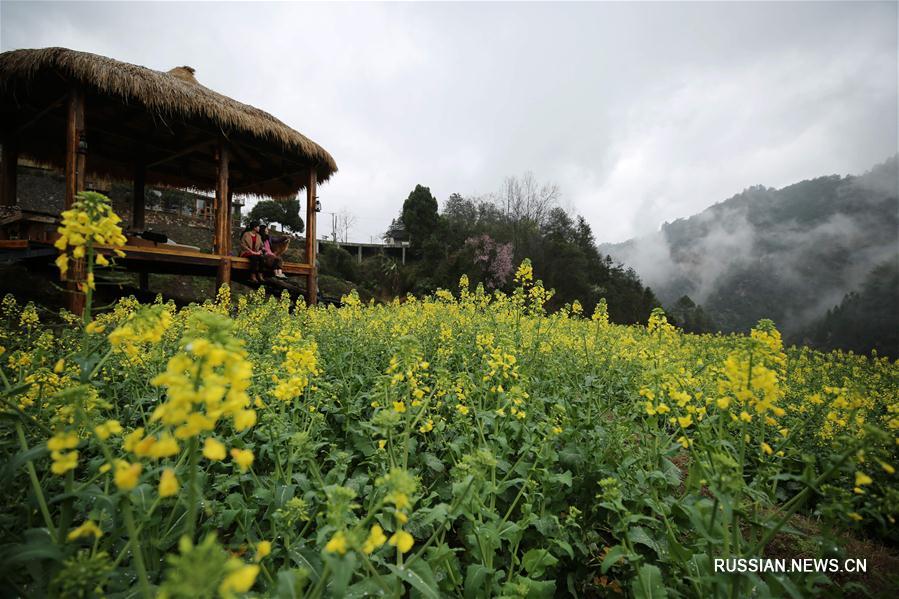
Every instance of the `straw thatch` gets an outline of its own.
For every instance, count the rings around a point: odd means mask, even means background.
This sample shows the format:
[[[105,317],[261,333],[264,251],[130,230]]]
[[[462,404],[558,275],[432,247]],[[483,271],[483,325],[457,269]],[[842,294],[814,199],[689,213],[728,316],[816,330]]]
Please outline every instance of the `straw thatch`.
[[[328,151],[266,112],[227,97],[198,84],[193,67],[179,66],[166,73],[89,53],[60,48],[14,50],[0,54],[0,111],[5,135],[16,134],[20,155],[45,163],[62,167],[66,108],[65,96],[74,84],[85,90],[86,132],[89,146],[87,164],[89,173],[127,179],[133,174],[133,163],[139,159],[150,166],[146,182],[207,190],[215,188],[215,141],[223,134],[231,147],[231,188],[243,193],[281,197],[294,194],[305,185],[310,169],[315,169],[319,181],[326,181],[338,168]]]

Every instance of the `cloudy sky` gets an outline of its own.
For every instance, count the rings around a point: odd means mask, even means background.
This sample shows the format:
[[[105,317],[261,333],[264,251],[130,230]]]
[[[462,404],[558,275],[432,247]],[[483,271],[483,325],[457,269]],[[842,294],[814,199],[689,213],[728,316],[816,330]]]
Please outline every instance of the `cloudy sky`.
[[[560,186],[564,205],[587,217],[599,241],[619,241],[656,230],[663,221],[688,216],[753,184],[781,186],[818,175],[860,173],[897,152],[897,2],[863,2],[418,4],[18,2],[0,2],[0,48],[60,46],[98,53],[161,70],[190,64],[203,85],[268,111],[330,150],[341,170],[320,192],[325,212],[347,208],[359,218],[351,237],[364,241],[383,232],[415,184],[427,185],[442,203],[452,192],[478,196],[498,189],[504,177],[529,171]]]

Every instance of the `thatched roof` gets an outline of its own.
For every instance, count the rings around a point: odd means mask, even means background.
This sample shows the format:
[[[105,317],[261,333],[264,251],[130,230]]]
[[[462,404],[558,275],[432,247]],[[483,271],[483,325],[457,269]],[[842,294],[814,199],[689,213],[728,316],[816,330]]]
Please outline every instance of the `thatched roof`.
[[[306,184],[310,167],[315,169],[319,181],[326,181],[338,168],[328,151],[266,112],[224,96],[198,83],[193,68],[185,66],[162,72],[89,53],[60,48],[14,50],[0,54],[0,115],[5,136],[15,132],[21,156],[59,167],[64,165],[66,95],[74,84],[85,90],[86,131],[88,146],[88,173],[130,180],[136,160],[148,164],[147,183],[189,187],[209,191],[215,188],[214,142],[223,134],[231,148],[231,185],[235,192],[282,197],[294,194]]]

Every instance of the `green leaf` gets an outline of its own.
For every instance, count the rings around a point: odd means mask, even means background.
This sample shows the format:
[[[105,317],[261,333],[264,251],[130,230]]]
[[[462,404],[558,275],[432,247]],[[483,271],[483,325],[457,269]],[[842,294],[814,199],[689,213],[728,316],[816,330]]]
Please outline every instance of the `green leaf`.
[[[422,458],[423,462],[432,470],[439,473],[444,471],[445,467],[442,461],[432,453],[423,453]]]
[[[17,470],[28,462],[42,458],[49,453],[45,444],[41,444],[26,451],[17,453],[4,467],[0,476],[0,483],[6,484],[11,477],[15,476]]]
[[[25,543],[10,546],[4,565],[9,566],[14,564],[46,559],[58,562],[62,561],[64,557],[58,546],[54,542],[48,530],[44,528],[26,530],[24,534]]]
[[[674,559],[679,562],[684,563],[688,562],[692,556],[690,551],[678,542],[670,530],[667,533],[668,547],[671,554]]]
[[[555,596],[556,584],[554,580],[535,580],[524,577],[517,577],[514,581],[514,586],[524,586],[527,590],[526,599],[550,599]]]
[[[639,544],[646,546],[653,550],[657,555],[661,556],[661,551],[658,542],[646,532],[644,528],[640,526],[636,526],[627,530],[627,537],[633,546]]]
[[[569,558],[574,559],[574,550],[572,546],[567,542],[561,539],[556,538],[552,540],[554,545],[562,549],[567,554]]]
[[[617,545],[610,548],[606,554],[601,565],[601,571],[603,575],[620,560],[628,555],[628,551],[623,545]]]
[[[661,572],[655,565],[649,564],[644,564],[638,571],[637,575],[632,584],[632,589],[635,599],[660,599],[667,598],[667,592],[663,582]]]
[[[662,460],[663,471],[667,482],[672,486],[676,487],[680,485],[682,481],[682,475],[680,470],[674,463],[667,459]]]
[[[280,599],[297,599],[303,596],[303,588],[308,584],[308,572],[304,568],[298,569],[285,569],[278,570],[277,577],[276,596]]]
[[[348,587],[342,599],[361,599],[374,596],[385,596],[384,588],[390,589],[387,596],[395,597],[400,595],[402,591],[402,584],[396,576],[387,576],[369,577]]]
[[[551,567],[559,562],[547,549],[532,549],[525,553],[522,559],[523,566],[529,575],[539,578],[545,573],[546,568]]]
[[[493,570],[487,568],[481,564],[472,564],[467,567],[464,585],[464,598],[470,599],[489,596],[489,589],[485,587],[488,576],[492,574]]]
[[[408,583],[425,597],[432,599],[439,599],[439,594],[437,590],[437,583],[430,568],[424,560],[419,559],[412,563],[414,567],[400,567],[389,564],[386,566],[399,578]]]
[[[340,597],[344,595],[355,569],[357,559],[355,553],[349,553],[340,557],[329,554],[325,555],[325,561],[330,565],[331,571],[331,581],[329,585],[330,594],[336,597]]]

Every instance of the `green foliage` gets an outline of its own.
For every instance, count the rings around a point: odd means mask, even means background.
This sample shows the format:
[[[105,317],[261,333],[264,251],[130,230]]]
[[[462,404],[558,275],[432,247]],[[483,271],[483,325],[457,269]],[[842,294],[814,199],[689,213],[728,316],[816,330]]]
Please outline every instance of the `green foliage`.
[[[300,215],[300,203],[298,198],[284,200],[264,200],[257,203],[244,218],[245,223],[254,222],[269,223],[278,223],[295,233],[303,233],[305,228],[304,222]]]
[[[354,282],[359,282],[359,268],[356,257],[339,245],[327,243],[322,243],[318,258],[319,273],[341,278],[347,281]]]
[[[809,326],[806,333],[811,344],[816,347],[829,350],[839,348],[865,354],[873,349],[879,355],[899,359],[899,261],[892,259],[878,266],[870,272],[859,291],[848,294],[839,305],[828,311],[823,318]]]
[[[432,196],[429,188],[417,184],[415,189],[411,192],[403,204],[401,218],[404,229],[409,234],[413,247],[420,248],[436,231],[439,225],[438,204],[437,200]]]
[[[494,268],[502,262],[518,263],[526,257],[532,258],[536,277],[555,292],[546,307],[551,310],[578,302],[587,313],[591,313],[600,298],[606,298],[610,319],[617,323],[644,322],[659,303],[652,291],[644,286],[634,271],[614,263],[598,251],[591,228],[583,217],[570,215],[559,207],[551,207],[557,190],[551,185],[540,186],[528,175],[520,181],[512,178],[507,181],[503,198],[477,199],[451,193],[440,214],[428,188],[417,186],[407,200],[400,218],[394,220],[386,237],[402,236],[402,226],[410,217],[416,224],[418,235],[409,227],[415,248],[414,258],[406,268],[395,266],[400,276],[390,276],[390,286],[382,288],[385,295],[411,293],[421,296],[443,288],[453,288],[463,274],[474,284],[482,283],[492,290],[501,279]],[[508,244],[512,254],[507,258],[492,254],[490,260],[485,262],[481,242],[486,237],[497,248]],[[509,289],[509,280],[498,288]],[[367,278],[374,285],[379,280]]]
[[[707,333],[716,331],[715,324],[704,311],[701,305],[697,305],[689,296],[684,295],[675,303],[672,309],[668,312],[669,319],[672,323],[682,328],[685,332],[696,333]]]

